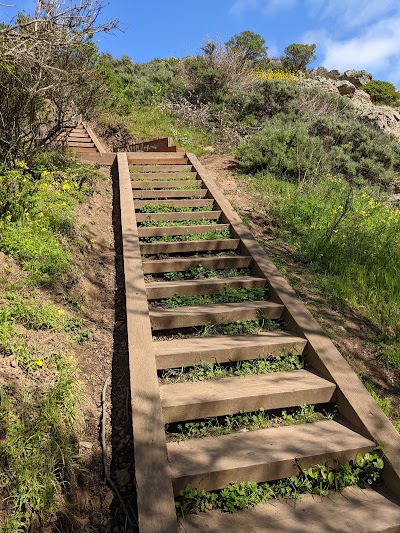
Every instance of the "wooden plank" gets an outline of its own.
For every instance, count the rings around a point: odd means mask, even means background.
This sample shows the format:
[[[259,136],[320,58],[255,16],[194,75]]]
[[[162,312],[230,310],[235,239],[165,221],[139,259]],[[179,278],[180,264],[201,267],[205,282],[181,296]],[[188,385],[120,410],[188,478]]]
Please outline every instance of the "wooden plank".
[[[97,152],[95,153],[89,153],[77,154],[77,156],[80,160],[91,163],[98,164],[102,166],[111,166],[115,163],[116,157],[116,153],[107,153],[101,154]]]
[[[184,271],[188,269],[196,267],[200,265],[206,268],[214,269],[237,268],[247,268],[251,261],[251,257],[247,256],[218,256],[214,257],[194,258],[173,258],[158,260],[152,260],[144,259],[142,262],[144,274]]]
[[[141,179],[143,178],[151,180],[179,179],[183,179],[182,176],[189,177],[194,180],[197,176],[197,173],[189,171],[187,172],[177,172],[173,171],[171,172],[141,172],[143,173],[135,172],[131,173],[131,177],[134,179]]]
[[[384,481],[395,494],[400,498],[400,436],[393,426],[367,391],[357,376],[350,368],[348,364],[286,280],[282,276],[232,208],[222,193],[221,193],[195,155],[188,154],[189,159],[222,210],[234,229],[234,235],[242,240],[242,253],[250,253],[254,259],[253,263],[257,273],[267,277],[272,299],[285,305],[284,319],[290,328],[306,338],[308,342],[306,350],[309,363],[324,377],[336,383],[338,387],[337,402],[341,413],[353,426],[373,440],[383,446],[385,453],[385,467],[382,473]]]
[[[156,358],[157,369],[178,368],[192,366],[203,363],[223,363],[233,361],[251,360],[290,353],[294,355],[301,355],[306,344],[306,340],[280,331],[261,333],[257,335],[213,336],[155,342],[154,346]]]
[[[223,379],[161,385],[160,392],[163,414],[165,423],[184,421],[235,414],[243,411],[247,412],[256,411],[260,409],[271,410],[306,405],[313,405],[333,402],[336,385],[306,370],[298,370],[290,372],[276,372],[269,374],[225,378]]]
[[[174,206],[181,207],[203,207],[211,205],[215,204],[212,198],[207,198],[205,199],[185,199],[179,200],[173,199],[161,200],[157,199],[141,200],[135,200],[135,209],[142,208],[143,206],[156,205]]]
[[[68,138],[68,142],[76,142],[86,144],[90,143],[94,145],[93,141],[92,140],[89,136],[85,137],[78,137],[71,135],[69,135]]]
[[[166,298],[181,295],[195,295],[218,294],[224,292],[226,288],[234,289],[256,287],[264,287],[266,281],[265,278],[260,278],[249,276],[238,276],[236,277],[231,277],[211,279],[155,282],[147,283],[146,288],[148,299],[155,299]]]
[[[164,161],[168,160],[161,159],[159,164],[154,163],[155,159],[151,159],[149,163],[145,165],[143,161],[141,161],[136,164],[132,164],[130,167],[131,174],[134,176],[137,173],[142,174],[147,172],[156,173],[160,172],[161,173],[169,172],[173,173],[182,172],[192,172],[193,170],[192,166],[181,161],[188,161],[182,158],[170,163]]]
[[[68,140],[67,145],[69,146],[67,147],[86,148],[95,148],[95,147],[94,143],[90,140],[87,142],[79,142]]]
[[[132,183],[132,189],[144,189],[150,187],[156,189],[166,189],[171,188],[173,189],[181,187],[194,187],[195,185],[199,185],[200,180],[179,180],[167,181],[163,180],[149,181],[137,181],[133,180]]]
[[[83,139],[90,139],[90,137],[87,133],[86,131],[77,132],[75,131],[71,131],[67,136],[72,138]]]
[[[230,224],[212,224],[208,225],[179,226],[164,227],[139,228],[139,237],[152,237],[170,235],[168,236],[189,235],[204,233],[211,231],[221,231],[226,230],[230,228]]]
[[[157,213],[137,213],[136,218],[137,222],[156,221],[175,221],[198,220],[206,219],[213,220],[217,220],[220,218],[222,211],[198,211],[196,212],[179,212]]]
[[[191,327],[209,324],[220,324],[238,321],[254,320],[258,318],[277,319],[281,317],[283,310],[283,306],[272,302],[264,301],[252,301],[250,302],[201,305],[195,306],[186,306],[168,309],[158,308],[150,308],[149,312],[151,324],[153,330],[158,330]]]
[[[133,199],[134,198],[142,199],[147,198],[154,199],[158,198],[162,199],[169,198],[203,198],[207,196],[208,190],[204,188],[200,189],[186,190],[132,190]]]
[[[247,531],[251,533],[365,533],[398,533],[400,529],[400,502],[370,488],[363,489],[354,486],[346,488],[339,492],[330,492],[327,497],[307,494],[298,499],[292,500],[273,500],[239,512],[229,513],[218,511],[211,511],[188,515],[180,520],[180,533],[242,533]]]
[[[169,443],[167,445],[175,493],[189,484],[200,490],[211,490],[223,488],[231,482],[241,482],[245,481],[262,482],[297,475],[299,471],[299,465],[304,468],[317,464],[328,464],[335,466],[354,460],[356,454],[369,452],[375,447],[375,443],[333,420],[325,420],[314,423],[273,428],[221,436],[217,438],[209,437]]]
[[[132,420],[133,424],[136,488],[139,524],[140,531],[147,533],[176,533],[177,525],[171,481],[166,452],[166,442],[159,393],[151,332],[141,260],[138,235],[135,219],[132,215],[134,207],[130,191],[130,178],[126,155],[118,153],[118,163],[124,269],[127,315],[127,326],[129,357],[129,367],[131,386]]]
[[[170,254],[173,253],[180,253],[208,251],[215,251],[236,250],[240,241],[237,239],[220,239],[218,240],[206,240],[192,241],[170,242],[146,243],[141,242],[141,251],[144,255],[164,253]]]
[[[85,147],[81,147],[77,148],[73,147],[67,147],[67,151],[71,151],[79,153],[96,153],[97,151],[98,150],[94,147],[87,148]]]
[[[84,124],[86,131],[87,131],[95,145],[99,153],[106,153],[106,151],[102,143],[90,126],[88,123]]]

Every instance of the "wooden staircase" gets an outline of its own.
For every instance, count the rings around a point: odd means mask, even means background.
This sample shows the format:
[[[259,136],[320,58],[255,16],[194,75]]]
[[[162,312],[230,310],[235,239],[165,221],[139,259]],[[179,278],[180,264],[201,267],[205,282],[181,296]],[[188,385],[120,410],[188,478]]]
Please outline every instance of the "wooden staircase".
[[[400,437],[340,354],[252,236],[193,154],[167,152],[145,153],[118,153],[115,159],[119,177],[127,315],[139,528],[141,533],[198,532],[349,532],[400,532]],[[210,490],[223,488],[231,482],[275,480],[298,474],[298,465],[305,467],[321,463],[342,464],[373,449],[378,444],[383,446],[385,464],[383,479],[391,495],[370,489],[351,488],[325,498],[306,496],[298,503],[281,501],[259,505],[255,508],[230,515],[215,511],[188,516],[177,521],[173,496],[189,484],[199,489]],[[166,442],[165,424],[229,415],[246,411],[283,409],[309,404],[322,406],[336,404],[339,414],[337,418],[313,423],[241,432],[180,442]],[[305,369],[207,381],[159,384],[158,373],[164,370],[191,367],[198,364],[254,360],[289,354],[306,359]],[[219,294],[230,288],[266,287],[268,300],[162,308],[156,301],[174,296]],[[211,324],[223,324],[260,318],[277,323],[282,327],[258,334],[195,336],[190,328]],[[249,269],[245,275],[200,279],[165,280],[163,274],[183,272],[199,266],[213,269]],[[160,206],[181,206],[191,210],[180,212],[160,212]],[[204,240],[202,233],[224,231],[224,237]]]

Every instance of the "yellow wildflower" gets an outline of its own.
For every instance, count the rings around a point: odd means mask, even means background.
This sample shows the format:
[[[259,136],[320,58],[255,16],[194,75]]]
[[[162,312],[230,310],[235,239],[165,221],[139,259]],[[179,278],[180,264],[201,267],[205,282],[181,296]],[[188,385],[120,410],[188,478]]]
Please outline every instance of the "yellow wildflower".
[[[43,360],[39,359],[36,360],[36,365],[40,367],[44,366],[43,365]]]

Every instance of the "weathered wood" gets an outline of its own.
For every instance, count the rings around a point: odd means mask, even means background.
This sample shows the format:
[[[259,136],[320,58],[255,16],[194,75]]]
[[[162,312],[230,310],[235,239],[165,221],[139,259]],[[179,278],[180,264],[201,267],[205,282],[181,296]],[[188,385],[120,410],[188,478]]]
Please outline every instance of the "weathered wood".
[[[87,162],[104,166],[112,166],[115,162],[116,158],[116,154],[112,153],[101,153],[97,152],[95,153],[83,153],[81,154],[77,153],[77,157],[81,160]]]
[[[195,212],[179,212],[157,213],[137,213],[136,218],[137,222],[156,221],[154,220],[163,221],[175,221],[198,220],[206,219],[213,220],[218,220],[221,215],[221,211],[199,211]]]
[[[182,151],[180,147],[173,144],[172,138],[167,137],[165,138],[160,138],[133,144],[128,146],[127,149],[128,152],[161,152],[165,151],[170,152],[180,152]]]
[[[210,511],[197,514],[190,514],[180,520],[180,533],[241,533],[245,532],[254,533],[383,533],[398,533],[400,529],[400,503],[383,494],[370,488],[364,489],[357,487],[348,487],[339,492],[330,492],[328,497],[306,494],[296,500],[273,500],[239,512],[229,513],[218,511]]]
[[[67,149],[67,151],[71,151],[79,153],[98,153],[97,148],[93,147],[87,148],[89,147],[81,147],[77,148],[68,146]]]
[[[249,266],[251,259],[249,256],[218,256],[214,257],[194,258],[174,258],[158,260],[148,260],[146,259],[142,261],[144,274],[184,271],[188,269],[196,267],[200,265],[206,268],[214,269],[237,268],[245,268]]]
[[[190,235],[204,233],[211,231],[221,231],[226,230],[230,228],[230,224],[212,224],[208,225],[179,226],[159,227],[139,228],[139,237],[153,237],[169,235],[170,236],[186,235]]]
[[[71,138],[84,139],[90,139],[90,137],[87,132],[82,130],[82,131],[75,132],[77,131],[71,131],[67,136]]]
[[[93,142],[92,142],[90,138],[87,142],[74,141],[68,140],[67,146],[68,144],[68,147],[85,148],[95,148],[95,146]]]
[[[209,324],[220,324],[238,321],[254,320],[258,318],[277,319],[281,317],[283,310],[283,306],[267,301],[252,301],[250,302],[201,305],[195,306],[186,306],[168,309],[158,308],[150,308],[149,312],[152,329],[156,330],[191,327]]]
[[[144,255],[164,253],[185,253],[190,252],[213,251],[217,251],[236,250],[240,241],[237,239],[221,239],[217,240],[184,241],[178,242],[141,243],[141,251]]]
[[[68,143],[74,142],[86,144],[90,143],[94,145],[93,141],[92,140],[89,136],[84,137],[80,137],[74,136],[70,134],[68,137]]]
[[[84,126],[94,143],[99,153],[106,153],[106,151],[102,143],[90,126],[89,124],[85,123]]]
[[[193,171],[192,167],[188,163],[187,158],[182,156],[177,157],[176,154],[163,153],[161,158],[159,154],[147,155],[149,154],[136,154],[130,158],[130,171],[133,172],[177,172],[180,170],[185,171]]]
[[[132,192],[133,198],[143,199],[146,198],[154,199],[158,198],[162,199],[167,198],[203,198],[207,196],[208,190],[204,188],[200,189],[186,190],[171,190],[173,189],[165,190],[133,190]]]
[[[204,207],[209,205],[213,206],[214,203],[212,198],[208,198],[204,199],[186,199],[178,200],[174,199],[160,200],[156,199],[142,200],[135,200],[135,209],[141,208],[144,206],[155,204],[156,205],[174,206],[183,207]]]
[[[263,288],[266,282],[265,278],[260,278],[248,276],[233,277],[210,279],[175,281],[170,281],[146,283],[147,299],[155,299],[166,298],[179,295],[195,295],[218,294],[222,293],[228,288],[233,289],[257,287]]]
[[[269,374],[227,378],[216,380],[160,385],[160,392],[163,414],[165,423],[183,421],[234,414],[243,411],[249,412],[261,409],[271,410],[310,404],[314,405],[334,401],[335,384],[305,370],[299,370],[290,372],[276,372]]]
[[[193,187],[194,185],[198,185],[200,180],[181,180],[167,181],[163,180],[149,181],[142,181],[132,181],[132,189],[144,189],[150,187],[154,189],[166,189],[171,188],[173,189],[181,187]]]
[[[299,465],[304,468],[317,464],[330,464],[334,466],[354,459],[357,453],[367,453],[375,447],[375,443],[335,421],[326,420],[310,424],[287,426],[227,435],[216,438],[208,437],[179,442],[172,442],[167,444],[169,458],[175,493],[189,484],[198,489],[211,490],[223,488],[231,482],[241,482],[245,481],[262,482],[298,475]]]
[[[189,171],[187,172],[183,171],[179,172],[171,171],[173,172],[141,172],[143,173],[135,172],[131,172],[131,179],[142,179],[144,178],[150,180],[183,179],[185,177],[189,177],[193,180],[197,177],[197,173]]]
[[[154,344],[156,359],[157,369],[178,368],[192,366],[203,363],[222,363],[233,361],[251,360],[290,353],[294,355],[301,355],[306,344],[306,340],[280,331],[274,331],[251,335],[219,336],[202,337],[186,339],[176,339],[168,341],[159,341]]]
[[[160,402],[153,347],[146,295],[136,223],[132,215],[134,208],[132,197],[130,193],[130,178],[126,155],[118,153],[118,161],[124,270],[127,314],[127,326],[129,357],[129,368],[131,385],[132,419],[133,424],[136,489],[140,533],[176,533],[177,525],[171,481],[166,452],[166,442]]]
[[[382,445],[385,453],[385,467],[383,471],[383,479],[393,492],[400,497],[400,436],[365,388],[357,376],[350,368],[348,364],[288,283],[282,276],[232,208],[194,154],[188,154],[189,159],[222,210],[233,228],[235,236],[242,240],[242,252],[251,254],[254,259],[253,264],[256,272],[267,278],[272,300],[282,303],[285,307],[284,319],[289,328],[305,337],[308,342],[306,350],[308,362],[322,375],[338,385],[337,401],[341,414],[361,432]]]

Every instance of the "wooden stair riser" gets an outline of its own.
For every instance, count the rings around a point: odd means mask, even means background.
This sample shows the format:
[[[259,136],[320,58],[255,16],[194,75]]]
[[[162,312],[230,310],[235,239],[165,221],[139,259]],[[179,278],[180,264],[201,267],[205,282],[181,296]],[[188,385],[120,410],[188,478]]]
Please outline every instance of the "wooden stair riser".
[[[271,332],[258,335],[232,336],[217,336],[167,341],[159,341],[154,344],[157,369],[181,368],[193,366],[204,363],[223,363],[248,360],[252,360],[289,354],[300,357],[306,344],[306,340],[280,332]]]
[[[269,374],[244,377],[236,377],[190,383],[181,383],[161,386],[160,391],[164,422],[169,423],[214,417],[254,411],[261,409],[268,410],[280,409],[308,404],[315,405],[334,401],[335,385],[304,370],[289,372],[278,372]]]
[[[247,256],[217,256],[218,257],[190,258],[177,258],[154,260],[149,260],[145,259],[142,263],[143,267],[143,272],[146,274],[173,272],[179,272],[200,266],[210,269],[215,269],[238,268],[236,269],[247,268],[250,264],[251,258]]]
[[[172,206],[194,208],[199,207],[203,207],[212,205],[214,209],[214,203],[212,198],[209,199],[191,199],[173,200],[175,199],[167,200],[159,200],[155,199],[143,200],[135,200],[135,208],[136,210],[149,205],[159,205]]]
[[[255,320],[261,318],[276,320],[280,319],[284,307],[270,302],[244,302],[240,304],[211,304],[203,306],[195,306],[167,309],[151,308],[149,313],[153,331],[158,330],[175,329],[199,326],[209,324],[223,324],[238,321],[242,321]]]
[[[178,189],[181,187],[188,188],[193,187],[201,183],[201,180],[176,180],[168,181],[164,180],[148,181],[141,180],[137,181],[133,180],[132,183],[132,189],[138,189],[145,190],[149,188],[154,189]]]
[[[154,254],[167,253],[165,254],[182,253],[216,251],[236,250],[239,244],[239,239],[223,239],[221,240],[217,240],[189,241],[157,243],[141,243],[141,253],[145,255]]]
[[[252,277],[230,277],[230,278],[195,280],[146,283],[147,299],[154,299],[169,298],[174,296],[187,295],[196,295],[219,294],[223,293],[227,289],[231,289],[252,288],[257,287],[261,288],[265,286],[265,279]]]
[[[140,213],[136,214],[136,219],[138,223],[155,220],[160,221],[168,221],[203,220],[201,219],[218,220],[221,215],[221,211],[202,211],[200,212],[180,212],[158,213]]]
[[[208,190],[204,188],[199,189],[189,189],[175,190],[171,189],[163,190],[156,189],[150,190],[144,190],[136,189],[132,190],[133,198],[136,199],[146,199],[144,198],[153,199],[184,198],[190,199],[193,198],[205,198],[208,194]]]
[[[192,165],[187,164],[187,159],[179,158],[165,158],[167,159],[161,158],[160,159],[150,156],[145,159],[141,159],[140,163],[132,165],[130,168],[131,172],[131,176],[137,173],[145,173],[150,172],[154,173],[175,172],[186,172],[184,171],[192,172],[194,171]]]
[[[176,172],[155,172],[135,173],[131,173],[131,178],[136,181],[143,180],[149,181],[158,180],[162,181],[165,180],[172,180],[179,179],[179,180],[186,179],[190,174],[191,181],[195,181],[198,176],[197,172],[187,171],[189,172],[182,171]]]

